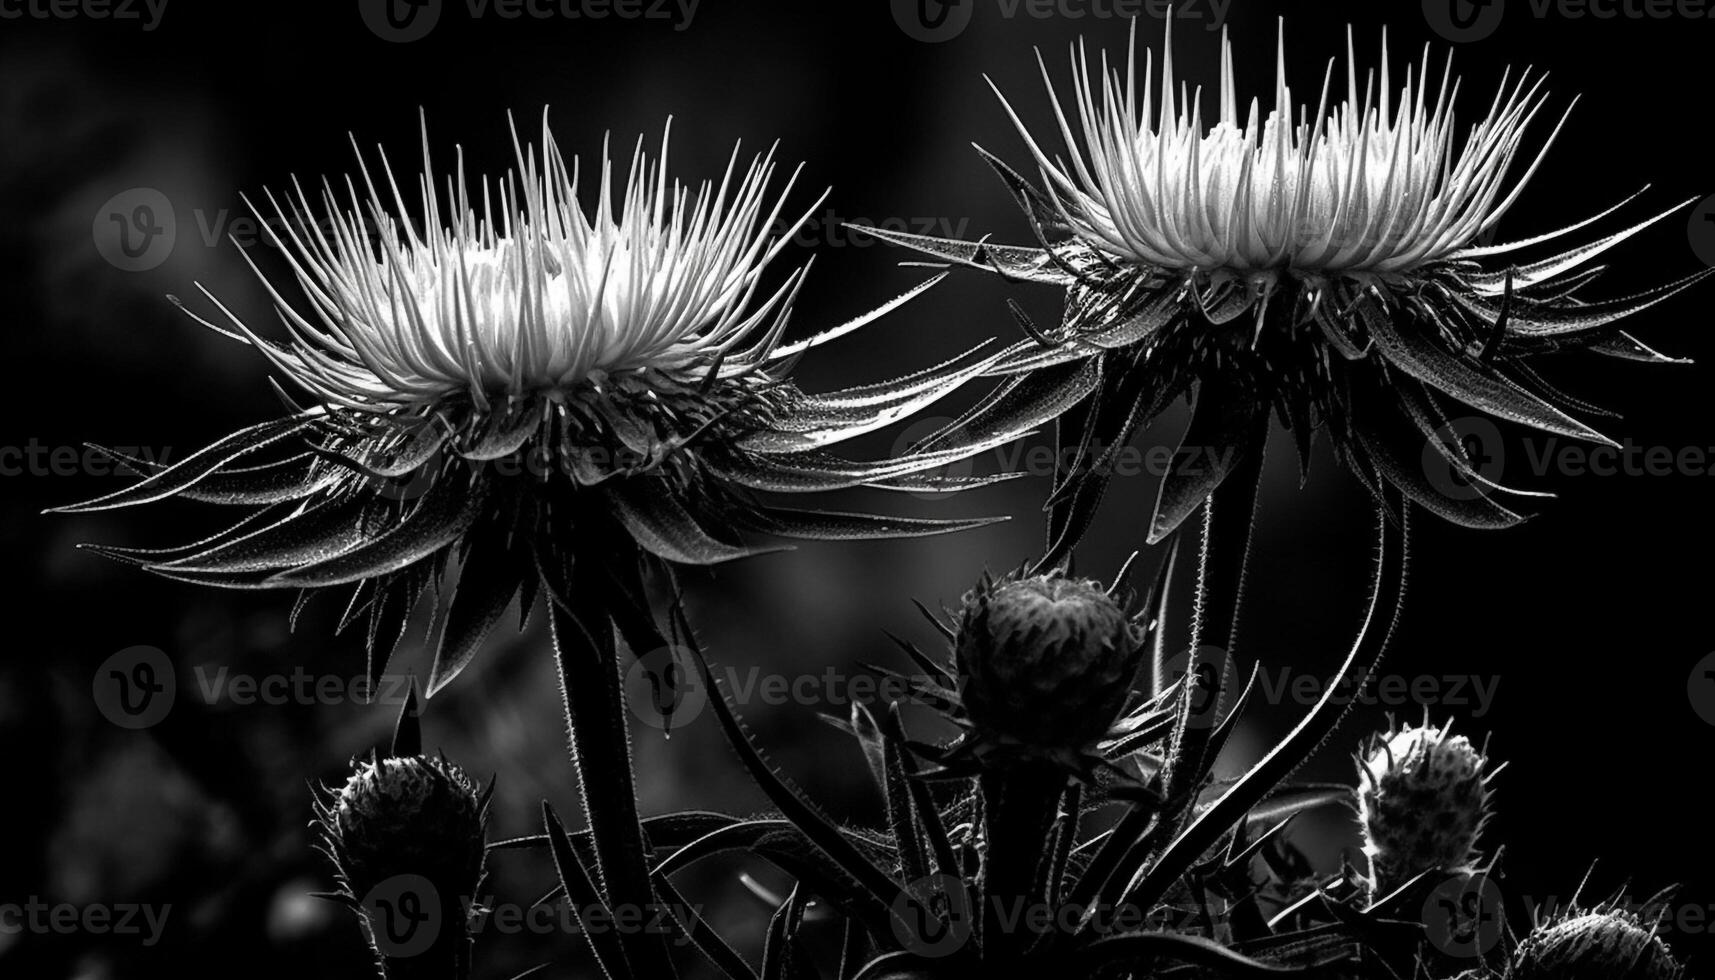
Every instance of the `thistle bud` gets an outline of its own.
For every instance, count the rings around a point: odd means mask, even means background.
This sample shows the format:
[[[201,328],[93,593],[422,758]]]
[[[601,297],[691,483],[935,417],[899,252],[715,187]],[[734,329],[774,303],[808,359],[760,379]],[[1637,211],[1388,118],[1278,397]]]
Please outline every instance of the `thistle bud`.
[[[1467,873],[1479,855],[1477,843],[1488,816],[1487,758],[1463,736],[1449,736],[1449,725],[1439,729],[1427,724],[1422,727],[1409,726],[1372,740],[1359,764],[1363,783],[1359,795],[1359,810],[1375,887],[1386,892],[1428,870]]]
[[[1057,572],[1046,575],[984,583],[966,597],[954,648],[962,703],[977,734],[1051,752],[1079,752],[1102,737],[1119,716],[1129,699],[1143,644],[1142,633],[1118,602],[1097,582],[1067,578]]]
[[[1681,980],[1685,971],[1656,932],[1632,914],[1616,910],[1580,913],[1539,927],[1516,949],[1508,976],[1509,980],[1582,980],[1589,977],[1605,980]]]
[[[343,898],[361,912],[384,977],[463,976],[468,968],[468,910],[483,877],[487,797],[461,769],[443,759],[416,755],[359,761],[344,786],[316,805],[323,836],[323,850],[333,862],[343,888]]]

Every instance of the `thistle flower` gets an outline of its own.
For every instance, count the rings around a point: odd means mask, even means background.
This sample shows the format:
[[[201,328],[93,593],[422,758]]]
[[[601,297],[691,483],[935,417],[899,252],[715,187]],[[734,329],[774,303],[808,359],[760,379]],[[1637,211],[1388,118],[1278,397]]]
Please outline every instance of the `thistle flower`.
[[[935,659],[904,640],[899,643],[925,673],[915,678],[889,673],[962,730],[959,738],[933,755],[948,774],[969,774],[1021,764],[1046,764],[1089,781],[1097,768],[1120,773],[1106,758],[1114,740],[1126,740],[1144,726],[1155,727],[1171,714],[1166,695],[1133,703],[1134,683],[1144,657],[1148,630],[1140,614],[1130,611],[1118,578],[1111,587],[1053,570],[1040,576],[1016,572],[996,580],[986,575],[943,620],[918,605],[950,644],[946,660]],[[1123,796],[1127,787],[1109,786],[1109,790]]]
[[[1439,728],[1426,724],[1420,727],[1408,725],[1371,739],[1359,760],[1361,784],[1358,795],[1359,813],[1374,886],[1384,894],[1427,870],[1468,875],[1479,857],[1478,842],[1489,817],[1490,781],[1500,770],[1486,771],[1489,759],[1464,736],[1450,736],[1450,723]]]
[[[1062,437],[1078,456],[1055,490],[1049,565],[1075,545],[1103,493],[1114,452],[1181,395],[1194,395],[1194,417],[1181,449],[1207,465],[1176,467],[1163,484],[1150,528],[1151,542],[1169,535],[1244,459],[1259,453],[1272,412],[1295,434],[1304,466],[1313,430],[1329,430],[1339,454],[1374,492],[1390,483],[1444,518],[1473,526],[1503,526],[1520,520],[1445,431],[1451,402],[1557,435],[1607,441],[1565,410],[1579,406],[1539,378],[1535,356],[1567,347],[1648,363],[1669,361],[1613,325],[1683,289],[1707,272],[1621,299],[1589,302],[1581,292],[1601,271],[1595,258],[1671,212],[1527,263],[1526,250],[1556,242],[1617,210],[1619,206],[1555,232],[1505,244],[1488,244],[1489,235],[1522,193],[1560,127],[1531,156],[1527,131],[1548,101],[1540,76],[1504,81],[1485,115],[1461,139],[1454,122],[1455,82],[1449,65],[1433,81],[1428,53],[1396,91],[1384,43],[1380,76],[1360,81],[1350,50],[1342,100],[1330,66],[1315,104],[1299,103],[1286,82],[1283,27],[1272,111],[1239,102],[1231,43],[1223,40],[1222,79],[1213,125],[1204,122],[1202,92],[1187,98],[1177,87],[1168,52],[1156,92],[1152,54],[1139,67],[1135,40],[1123,71],[1103,60],[1098,76],[1081,44],[1072,55],[1073,109],[1056,113],[1070,159],[1052,155],[1004,100],[1044,182],[1039,188],[984,152],[1028,213],[1041,247],[1009,247],[876,230],[871,233],[946,261],[1067,290],[1062,324],[1040,330],[1013,307],[1034,340],[1015,345],[993,371],[1014,376],[1011,399],[995,399],[959,422],[968,432],[1062,416]],[[1421,463],[1426,440],[1479,492],[1468,494],[1434,486]]]
[[[954,647],[954,665],[963,707],[978,738],[997,740],[1048,753],[1084,751],[1106,734],[1130,699],[1143,648],[1143,631],[1101,584],[1056,573],[983,582],[966,596]]]
[[[347,890],[357,899],[388,878],[399,874],[416,874],[448,887],[447,895],[470,895],[482,876],[488,797],[459,767],[438,756],[380,757],[355,762],[346,783],[317,804],[317,815],[324,837],[324,846]]]
[[[371,937],[383,976],[464,976],[469,964],[468,912],[484,875],[485,837],[489,795],[446,759],[422,756],[382,757],[378,752],[371,759],[357,762],[345,785],[315,803],[322,836],[321,848],[334,866],[341,888],[338,898],[358,910]]]
[[[1570,914],[1536,928],[1515,951],[1506,980],[1581,980],[1586,977],[1607,980],[1680,980],[1686,973],[1655,929],[1630,912],[1610,908]]]
[[[460,161],[448,193],[438,191],[425,140],[420,220],[413,222],[389,165],[338,192],[324,182],[321,221],[301,186],[268,208],[305,302],[296,307],[263,278],[289,334],[284,341],[266,340],[210,295],[229,327],[198,321],[252,345],[312,402],[284,418],[243,429],[167,469],[128,460],[148,477],[129,488],[63,511],[103,511],[175,497],[256,508],[248,517],[213,537],[174,550],[101,549],[171,579],[231,588],[351,589],[341,627],[366,618],[373,671],[378,673],[423,594],[445,598],[428,692],[438,691],[462,669],[516,596],[527,615],[538,589],[564,604],[576,566],[590,579],[596,607],[634,606],[642,595],[641,566],[658,562],[705,565],[757,553],[742,533],[818,539],[906,536],[958,530],[984,521],[937,521],[792,509],[771,496],[868,486],[899,490],[952,490],[971,482],[923,473],[1004,440],[870,463],[841,459],[828,448],[903,418],[965,384],[995,363],[981,348],[897,380],[819,395],[802,392],[785,379],[796,355],[865,325],[931,283],[841,327],[795,343],[782,342],[806,266],[767,288],[764,277],[809,212],[776,236],[792,179],[775,195],[772,150],[743,167],[736,149],[719,184],[669,184],[664,135],[658,160],[638,149],[622,181],[604,149],[592,213],[580,208],[580,165],[564,160],[544,122],[541,151],[517,148],[518,171],[472,198]],[[453,587],[448,571],[455,556],[463,570]]]

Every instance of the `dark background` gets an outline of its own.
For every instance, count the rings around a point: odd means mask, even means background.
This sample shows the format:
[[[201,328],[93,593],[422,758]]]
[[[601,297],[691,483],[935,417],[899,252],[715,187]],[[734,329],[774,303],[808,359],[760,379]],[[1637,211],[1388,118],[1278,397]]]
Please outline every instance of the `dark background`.
[[[945,220],[949,231],[1023,242],[1028,231],[969,143],[1022,163],[1022,145],[982,79],[989,74],[1039,132],[1053,134],[1031,50],[1040,45],[1059,80],[1071,39],[1119,49],[1128,27],[1117,17],[1004,17],[997,0],[978,0],[969,29],[946,43],[924,43],[905,32],[887,4],[704,1],[687,30],[658,19],[472,19],[454,2],[427,39],[392,44],[366,29],[354,2],[252,4],[172,1],[156,29],[89,18],[0,20],[0,280],[6,349],[0,446],[142,445],[179,456],[278,410],[260,357],[185,320],[164,297],[204,284],[265,333],[277,326],[237,247],[204,231],[243,213],[240,195],[351,170],[350,134],[414,174],[422,108],[440,166],[462,144],[473,175],[510,166],[507,111],[530,139],[545,105],[566,153],[597,154],[604,132],[622,146],[674,119],[673,173],[688,180],[717,176],[735,139],[805,165],[800,208],[824,185],[836,220]],[[326,783],[385,732],[393,709],[352,704],[238,705],[195,698],[195,670],[350,677],[363,671],[359,637],[333,638],[328,608],[287,632],[288,595],[207,592],[159,580],[72,549],[79,541],[169,545],[212,526],[205,510],[182,504],[82,518],[40,516],[41,508],[104,493],[115,481],[76,473],[0,477],[0,550],[8,562],[6,654],[0,661],[0,744],[6,751],[0,902],[171,904],[167,935],[151,949],[127,936],[0,934],[0,974],[129,978],[172,964],[179,975],[361,976],[367,967],[354,922],[302,895],[330,883],[309,845],[309,783]],[[1506,843],[1506,891],[1516,900],[1567,899],[1595,864],[1587,899],[1624,887],[1636,901],[1678,880],[1677,910],[1715,905],[1706,788],[1715,731],[1697,712],[1715,693],[1687,682],[1710,650],[1708,555],[1715,524],[1708,472],[1628,476],[1533,475],[1514,451],[1506,478],[1562,493],[1523,528],[1487,534],[1426,525],[1417,540],[1411,603],[1390,671],[1403,677],[1477,675],[1500,683],[1492,713],[1447,703],[1432,709],[1509,760],[1490,843]],[[1636,217],[1715,191],[1705,140],[1714,20],[1673,17],[1572,18],[1514,0],[1493,36],[1457,46],[1463,126],[1478,116],[1507,64],[1550,70],[1553,112],[1582,96],[1554,152],[1500,231],[1508,239],[1567,225],[1649,182]],[[717,658],[791,676],[891,656],[882,628],[931,641],[907,600],[955,602],[982,569],[1010,569],[1037,549],[1044,480],[1032,478],[951,501],[869,500],[915,514],[1008,513],[1014,522],[954,539],[804,548],[693,578],[697,618]],[[1370,511],[1365,494],[1322,453],[1304,488],[1283,445],[1270,466],[1241,655],[1320,674],[1337,663],[1362,601]],[[531,833],[540,798],[578,816],[545,636],[497,636],[479,663],[430,706],[427,739],[479,775],[497,775],[496,834]],[[1276,17],[1287,14],[1290,80],[1310,100],[1351,23],[1367,69],[1386,26],[1398,68],[1436,38],[1418,4],[1235,2],[1240,86],[1265,98],[1272,92]],[[801,367],[811,389],[870,382],[941,360],[990,335],[1014,336],[999,283],[972,272]],[[1603,428],[1642,446],[1715,446],[1711,369],[1572,360],[1551,367],[1572,389],[1622,413]],[[746,718],[773,756],[836,815],[872,821],[876,805],[856,749],[813,717],[829,705],[746,706]],[[643,809],[762,807],[706,717],[671,739],[638,729]],[[843,320],[918,281],[899,254],[833,226],[818,212],[815,269],[798,309],[799,332]],[[106,723],[90,697],[97,664],[135,644],[161,647],[177,663],[181,696],[167,721],[138,733]],[[114,269],[93,245],[102,202],[134,187],[157,188],[174,206],[179,234],[169,259],[146,273]],[[1683,211],[1615,250],[1598,295],[1619,295],[1700,269]],[[1119,483],[1080,558],[1083,571],[1107,577],[1134,546],[1155,487],[1144,478]],[[1633,332],[1666,351],[1715,363],[1704,287],[1639,316]],[[500,978],[548,958],[580,963],[573,937],[485,937],[479,975]],[[687,885],[740,940],[755,941],[766,910],[742,899],[735,863]],[[1195,81],[1214,82],[1218,45],[1202,3],[1178,28],[1178,65]],[[1310,774],[1348,779],[1348,751],[1386,712],[1365,706]],[[548,878],[530,859],[497,862],[497,899],[527,903]],[[1333,812],[1298,831],[1327,868],[1350,841],[1350,821]],[[1267,707],[1233,750],[1233,767],[1257,755],[1302,707]],[[1051,292],[1012,290],[1043,320],[1057,315]],[[425,670],[416,642],[407,639],[394,670]],[[1143,437],[1153,444],[1177,436],[1172,418]],[[1146,17],[1140,35],[1158,46],[1163,21]],[[282,272],[266,245],[249,249],[267,271]],[[1702,933],[1674,937],[1687,953],[1706,945]]]

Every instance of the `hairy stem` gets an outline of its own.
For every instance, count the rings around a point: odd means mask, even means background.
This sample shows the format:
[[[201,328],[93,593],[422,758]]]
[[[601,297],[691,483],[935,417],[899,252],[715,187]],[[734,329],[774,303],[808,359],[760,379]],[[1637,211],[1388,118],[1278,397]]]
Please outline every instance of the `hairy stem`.
[[[627,720],[620,683],[613,624],[598,600],[602,592],[583,570],[591,563],[579,561],[570,595],[549,598],[550,625],[560,676],[571,751],[594,844],[596,879],[612,911],[634,921],[648,921],[656,902],[649,872],[648,851],[638,813]],[[663,936],[638,932],[625,935],[624,949],[634,975],[646,978],[674,976]]]

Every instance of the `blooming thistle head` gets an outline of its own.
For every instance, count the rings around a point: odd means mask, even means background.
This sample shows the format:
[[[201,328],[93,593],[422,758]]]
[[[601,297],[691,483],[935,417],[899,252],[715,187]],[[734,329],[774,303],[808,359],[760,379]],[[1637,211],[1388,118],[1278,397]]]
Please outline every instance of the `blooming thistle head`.
[[[1450,724],[1439,728],[1426,724],[1421,727],[1407,725],[1371,739],[1358,760],[1361,783],[1357,800],[1373,884],[1385,894],[1423,872],[1470,873],[1479,857],[1478,842],[1490,815],[1488,782],[1501,770],[1486,771],[1489,759],[1464,736],[1450,736]]]
[[[422,594],[447,591],[430,694],[460,671],[516,596],[527,614],[538,589],[563,598],[578,556],[608,605],[637,602],[640,566],[649,561],[707,565],[755,553],[744,533],[828,539],[938,534],[983,522],[918,520],[791,509],[772,496],[867,486],[913,491],[955,489],[967,482],[924,472],[1014,438],[1005,432],[974,445],[871,463],[842,459],[828,448],[904,418],[981,374],[994,360],[980,348],[899,380],[816,396],[785,380],[797,354],[862,326],[915,293],[807,341],[782,342],[804,268],[765,283],[798,222],[780,221],[792,181],[775,194],[772,151],[743,165],[736,150],[721,180],[691,188],[669,180],[665,162],[638,150],[622,179],[604,150],[592,209],[581,206],[582,170],[563,158],[544,122],[541,151],[519,147],[517,172],[473,196],[460,163],[448,190],[438,190],[425,143],[420,218],[414,222],[390,166],[321,192],[322,219],[301,187],[267,209],[305,301],[297,306],[267,285],[288,333],[283,341],[266,340],[210,295],[229,327],[202,322],[252,345],[312,402],[284,419],[247,428],[166,470],[130,460],[150,475],[135,486],[65,511],[102,510],[176,497],[256,508],[249,517],[216,536],[176,550],[107,552],[177,580],[235,588],[352,589],[341,625],[367,618],[373,670],[378,671]],[[454,558],[462,569],[455,589],[443,588]]]
[[[1336,87],[1332,63],[1314,103],[1299,103],[1287,85],[1282,40],[1272,109],[1240,101],[1231,44],[1223,40],[1222,83],[1208,122],[1201,91],[1188,96],[1175,86],[1171,54],[1164,55],[1158,92],[1152,54],[1139,65],[1134,37],[1127,64],[1094,72],[1081,44],[1072,57],[1073,108],[1056,114],[1069,156],[1051,154],[1007,103],[1042,178],[1039,188],[990,156],[1033,222],[1041,248],[1007,247],[878,231],[876,235],[948,261],[1067,289],[1063,322],[1014,347],[996,371],[1033,374],[1055,393],[1042,404],[1087,403],[1078,465],[1058,495],[1074,517],[1061,523],[1050,566],[1075,542],[1107,479],[1106,457],[1181,395],[1194,394],[1194,420],[1184,443],[1197,451],[1234,450],[1221,464],[1167,478],[1150,531],[1152,541],[1165,537],[1223,480],[1239,456],[1258,451],[1271,413],[1294,432],[1304,458],[1314,429],[1330,430],[1340,454],[1375,491],[1388,482],[1443,517],[1476,527],[1518,522],[1445,430],[1460,405],[1552,433],[1598,441],[1605,438],[1566,412],[1576,405],[1540,379],[1530,362],[1535,355],[1569,347],[1640,361],[1667,361],[1613,325],[1689,285],[1708,271],[1622,300],[1591,302],[1580,293],[1601,271],[1591,261],[1664,215],[1530,262],[1522,254],[1587,226],[1615,208],[1552,233],[1508,244],[1489,244],[1489,235],[1520,195],[1554,138],[1532,151],[1526,133],[1547,102],[1541,79],[1526,75],[1503,85],[1485,115],[1463,135],[1455,126],[1451,64],[1434,79],[1427,55],[1396,90],[1384,45],[1380,76],[1361,79],[1349,52],[1344,86]],[[1426,440],[1477,493],[1445,490],[1426,477],[1422,460]]]
[[[1604,980],[1680,980],[1686,973],[1658,933],[1658,929],[1632,913],[1615,908],[1600,908],[1589,911],[1568,913],[1538,927],[1515,950],[1505,980],[1581,980],[1595,977]]]

